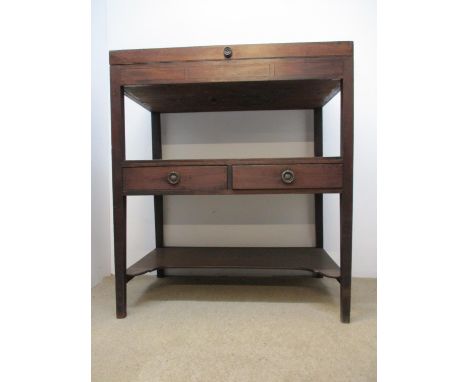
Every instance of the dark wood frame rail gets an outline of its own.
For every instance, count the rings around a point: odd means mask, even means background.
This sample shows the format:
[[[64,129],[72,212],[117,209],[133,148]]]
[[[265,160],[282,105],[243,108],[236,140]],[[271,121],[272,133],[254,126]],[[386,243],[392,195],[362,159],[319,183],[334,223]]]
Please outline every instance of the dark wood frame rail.
[[[341,322],[350,322],[353,184],[353,42],[329,42],[325,43],[303,43],[198,47],[110,51],[112,146],[113,202],[116,293],[116,313],[118,318],[125,318],[127,313],[126,294],[127,282],[136,276],[155,270],[160,278],[168,268],[250,268],[307,270],[315,277],[328,277],[336,279],[340,285]],[[316,247],[261,248],[165,247],[163,231],[163,195],[188,194],[269,194],[274,193],[302,193],[315,194]],[[162,160],[161,113],[248,110],[284,110],[289,109],[314,109],[315,158]],[[156,248],[135,264],[127,268],[126,251],[126,198],[130,195],[154,195]],[[124,95],[130,98],[151,112],[152,128],[153,160],[131,161],[125,158]],[[338,193],[340,197],[340,267],[335,263],[323,248],[323,193]],[[341,151],[339,157],[322,157],[322,106],[341,91]]]

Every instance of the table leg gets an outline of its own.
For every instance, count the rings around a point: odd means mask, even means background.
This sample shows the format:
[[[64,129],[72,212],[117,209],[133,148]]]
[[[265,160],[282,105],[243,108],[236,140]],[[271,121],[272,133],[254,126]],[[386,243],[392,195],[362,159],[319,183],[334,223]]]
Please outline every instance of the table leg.
[[[125,318],[127,313],[126,304],[126,283],[127,283],[126,270],[126,197],[123,193],[123,184],[121,162],[125,159],[124,94],[120,81],[120,68],[111,65],[111,130],[112,152],[113,203],[114,239],[115,284],[116,296],[116,314],[117,318]]]
[[[155,238],[156,248],[160,248],[164,247],[163,217],[163,202],[164,200],[162,195],[154,195],[154,205],[155,227]],[[152,130],[152,155],[153,159],[162,159],[162,150],[161,127],[161,118],[160,113],[156,112],[151,112]],[[165,277],[165,269],[157,269],[157,277],[160,278]]]
[[[341,83],[341,154],[343,161],[343,191],[340,197],[340,264],[341,272],[340,281],[341,321],[345,323],[350,323],[351,281],[352,236],[353,202],[353,63],[352,58],[347,58],[344,63],[344,74]]]

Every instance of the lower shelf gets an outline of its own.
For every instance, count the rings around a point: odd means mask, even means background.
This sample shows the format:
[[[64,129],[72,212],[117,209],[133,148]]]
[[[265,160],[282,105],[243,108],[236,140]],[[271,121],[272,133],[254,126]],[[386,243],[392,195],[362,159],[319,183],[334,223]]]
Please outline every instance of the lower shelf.
[[[257,269],[281,269],[310,271],[327,277],[339,279],[341,270],[323,248],[304,247],[245,247],[241,248],[237,247],[166,247],[164,248],[157,248],[127,269],[127,276],[128,280],[136,276],[159,269],[176,268],[234,268]]]

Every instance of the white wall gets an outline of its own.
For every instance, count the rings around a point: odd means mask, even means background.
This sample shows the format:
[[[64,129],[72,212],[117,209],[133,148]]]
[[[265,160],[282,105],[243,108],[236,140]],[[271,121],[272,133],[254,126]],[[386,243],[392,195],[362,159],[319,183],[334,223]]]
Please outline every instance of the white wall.
[[[353,276],[376,277],[376,272],[376,49],[376,6],[374,1],[240,1],[227,3],[218,1],[174,1],[168,2],[108,0],[108,50],[225,44],[353,40],[355,49],[355,176],[353,266]],[[273,196],[177,196],[165,197],[165,237],[167,245],[310,245],[314,243],[313,196],[298,195],[294,196],[277,195]],[[270,112],[252,112],[176,114],[163,115],[163,154],[164,158],[267,157],[312,155],[313,151],[313,114],[309,111],[274,111]],[[132,263],[154,247],[152,197],[130,197],[128,204],[128,264]],[[127,158],[132,159],[150,158],[150,114],[131,101],[126,101],[127,143]],[[324,147],[326,155],[337,155],[339,145],[339,97],[335,97],[324,109]],[[337,196],[325,196],[325,246],[338,263],[339,258],[338,223],[339,219]]]
[[[92,230],[91,235],[92,286],[98,284],[103,277],[111,273],[111,219],[110,156],[109,80],[108,69],[107,26],[107,5],[106,0],[93,0],[92,5],[92,84],[91,132],[92,140],[91,177]]]

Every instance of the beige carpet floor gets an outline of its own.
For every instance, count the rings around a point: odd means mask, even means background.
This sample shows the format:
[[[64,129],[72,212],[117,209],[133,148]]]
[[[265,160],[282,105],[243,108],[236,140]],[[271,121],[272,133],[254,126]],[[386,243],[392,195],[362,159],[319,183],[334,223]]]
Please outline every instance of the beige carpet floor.
[[[351,324],[341,324],[339,320],[339,288],[336,280],[301,277],[249,278],[170,278],[158,279],[153,276],[140,276],[128,283],[128,317],[120,320],[115,318],[113,277],[107,278],[92,290],[92,382],[200,381],[204,382],[245,381],[275,382],[280,381],[351,381],[376,381],[376,279],[353,279]]]

